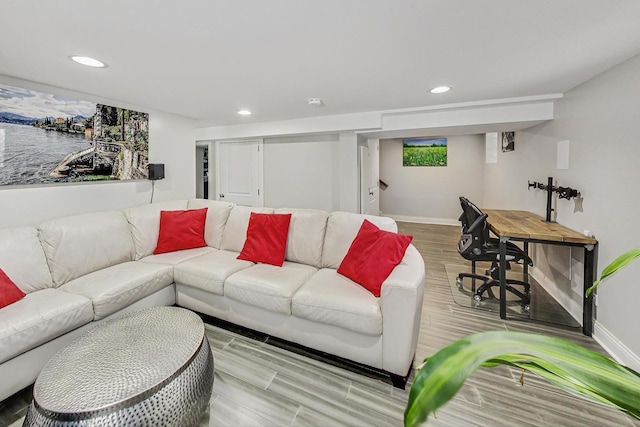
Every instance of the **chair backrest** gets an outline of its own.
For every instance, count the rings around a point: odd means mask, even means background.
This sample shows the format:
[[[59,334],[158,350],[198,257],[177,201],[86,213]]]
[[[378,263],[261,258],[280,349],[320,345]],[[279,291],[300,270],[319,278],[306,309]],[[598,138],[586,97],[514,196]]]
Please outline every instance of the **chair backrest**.
[[[472,260],[484,253],[489,239],[489,228],[486,220],[488,215],[483,213],[478,207],[466,198],[461,196],[459,199],[463,211],[459,219],[462,224],[462,234],[458,246],[458,251],[464,258]]]

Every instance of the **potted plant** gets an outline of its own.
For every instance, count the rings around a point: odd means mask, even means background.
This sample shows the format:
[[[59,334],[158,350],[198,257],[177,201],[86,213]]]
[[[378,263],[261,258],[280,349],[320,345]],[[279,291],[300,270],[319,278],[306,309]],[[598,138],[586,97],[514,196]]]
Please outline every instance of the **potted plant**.
[[[454,396],[468,377],[478,368],[505,365],[516,367],[536,374],[569,393],[610,405],[640,420],[640,374],[601,354],[559,338],[535,334],[504,331],[491,331],[471,335],[454,342],[426,359],[420,368],[413,382],[404,416],[404,426],[414,426],[422,424],[432,414]],[[640,256],[640,246],[620,256],[604,269],[601,277],[587,291],[587,297],[604,280]]]

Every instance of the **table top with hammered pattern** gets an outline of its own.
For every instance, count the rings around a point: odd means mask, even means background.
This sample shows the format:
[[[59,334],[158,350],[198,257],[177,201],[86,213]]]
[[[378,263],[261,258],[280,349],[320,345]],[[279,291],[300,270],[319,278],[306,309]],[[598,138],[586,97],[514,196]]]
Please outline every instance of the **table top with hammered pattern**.
[[[188,310],[176,307],[155,307],[124,315],[119,318],[102,322],[57,353],[47,364],[39,375],[34,387],[34,398],[43,409],[59,413],[73,413],[97,410],[131,399],[165,382],[188,363],[198,350],[203,340],[204,326],[199,316]]]

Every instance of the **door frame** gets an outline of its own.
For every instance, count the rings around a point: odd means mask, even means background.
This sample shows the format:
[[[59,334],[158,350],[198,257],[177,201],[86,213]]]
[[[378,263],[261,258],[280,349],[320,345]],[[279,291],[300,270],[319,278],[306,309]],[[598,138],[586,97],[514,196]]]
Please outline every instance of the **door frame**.
[[[250,139],[232,139],[216,140],[212,143],[215,147],[215,174],[216,178],[215,183],[215,192],[209,194],[211,199],[211,194],[215,195],[214,200],[220,201],[219,182],[220,184],[220,145],[230,143],[257,143],[258,149],[258,188],[258,204],[256,207],[264,207],[264,178],[263,174],[264,168],[263,164],[264,162],[264,138],[252,138]]]
[[[358,145],[359,151],[360,174],[359,179],[359,200],[359,212],[363,214],[377,201],[378,212],[368,212],[372,215],[379,215],[379,199],[380,195],[379,188],[376,184],[377,180],[375,177],[377,174],[374,167],[375,163],[373,162],[374,156],[372,148],[368,145]],[[370,177],[366,176],[365,171],[368,166]],[[369,156],[364,156],[366,152]],[[375,184],[372,186],[369,184]]]

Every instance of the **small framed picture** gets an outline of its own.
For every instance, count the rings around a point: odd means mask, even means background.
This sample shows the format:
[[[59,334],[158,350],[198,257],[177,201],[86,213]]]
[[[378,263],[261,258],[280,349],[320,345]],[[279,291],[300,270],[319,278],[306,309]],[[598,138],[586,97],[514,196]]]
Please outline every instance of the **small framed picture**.
[[[514,151],[515,132],[502,132],[502,152],[507,152]]]

